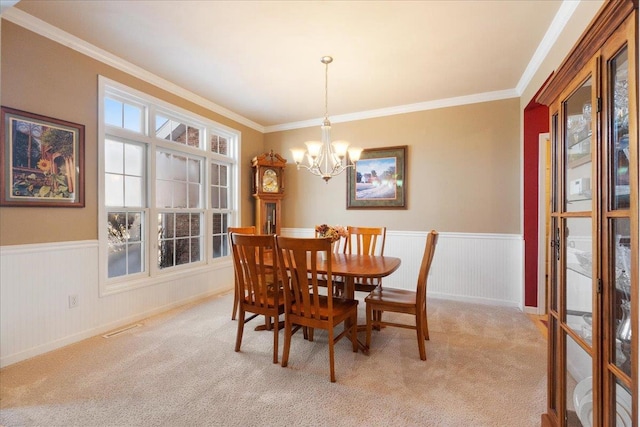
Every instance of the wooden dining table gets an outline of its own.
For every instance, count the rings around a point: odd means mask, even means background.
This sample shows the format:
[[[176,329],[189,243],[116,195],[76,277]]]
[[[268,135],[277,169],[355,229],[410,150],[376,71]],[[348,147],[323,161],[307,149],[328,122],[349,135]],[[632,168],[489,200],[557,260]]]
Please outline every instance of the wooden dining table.
[[[340,276],[344,278],[344,298],[351,299],[355,299],[355,278],[363,278],[380,279],[388,276],[394,272],[400,267],[401,259],[396,257],[373,255],[366,255],[335,253],[331,253],[331,268],[333,277]],[[327,272],[327,262],[318,254],[317,265],[317,271],[321,274]],[[362,351],[366,353],[368,349],[364,343],[358,341],[359,346]],[[265,257],[265,262],[272,263],[271,257]],[[364,329],[367,325],[361,325],[357,328],[360,330]]]
[[[331,253],[331,267],[333,276],[342,276],[345,280],[345,285],[344,294],[345,298],[355,299],[355,278],[379,279],[388,276],[397,270],[400,266],[401,262],[400,258],[385,256],[348,254]],[[327,269],[327,261],[319,259],[317,266],[319,273],[325,273]]]

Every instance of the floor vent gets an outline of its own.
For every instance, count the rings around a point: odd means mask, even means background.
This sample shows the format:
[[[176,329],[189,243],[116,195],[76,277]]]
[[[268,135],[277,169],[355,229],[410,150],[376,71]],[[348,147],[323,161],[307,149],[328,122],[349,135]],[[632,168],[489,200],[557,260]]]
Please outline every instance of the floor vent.
[[[135,324],[133,324],[114,331],[112,331],[102,336],[105,338],[111,338],[119,335],[130,330],[143,326],[139,323]]]

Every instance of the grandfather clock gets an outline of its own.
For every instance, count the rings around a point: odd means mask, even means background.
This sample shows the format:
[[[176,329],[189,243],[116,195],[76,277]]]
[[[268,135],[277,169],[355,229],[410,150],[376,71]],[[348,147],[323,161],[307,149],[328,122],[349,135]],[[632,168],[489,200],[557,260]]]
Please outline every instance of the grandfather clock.
[[[268,153],[252,158],[253,188],[252,194],[256,200],[256,229],[259,234],[280,234],[281,216],[281,202],[284,195],[284,168],[286,164],[286,160],[272,150]]]

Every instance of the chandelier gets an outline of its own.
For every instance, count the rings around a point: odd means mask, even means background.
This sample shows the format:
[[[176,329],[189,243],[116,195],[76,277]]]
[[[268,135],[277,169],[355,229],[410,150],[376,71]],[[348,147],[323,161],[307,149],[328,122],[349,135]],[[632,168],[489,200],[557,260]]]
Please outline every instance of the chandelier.
[[[334,59],[330,56],[323,56],[320,61],[325,65],[325,113],[321,131],[322,141],[305,141],[306,149],[297,148],[291,149],[292,154],[298,170],[302,167],[308,170],[314,175],[320,176],[327,182],[334,176],[338,175],[350,167],[354,166],[355,162],[359,160],[362,148],[350,147],[348,141],[331,141],[331,125],[328,115],[328,66]],[[303,163],[306,154],[308,165]]]

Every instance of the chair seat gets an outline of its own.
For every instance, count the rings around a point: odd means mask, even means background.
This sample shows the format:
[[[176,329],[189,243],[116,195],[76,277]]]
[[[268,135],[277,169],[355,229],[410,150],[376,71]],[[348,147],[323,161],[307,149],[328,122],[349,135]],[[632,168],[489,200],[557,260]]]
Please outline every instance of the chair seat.
[[[363,283],[359,283],[355,282],[354,287],[355,291],[364,292],[370,292],[374,290],[379,286],[375,284]]]
[[[268,292],[266,300],[266,306],[271,307],[275,307],[275,294],[272,292]],[[265,301],[260,298],[256,298],[256,301],[252,301],[249,296],[245,296],[244,300],[246,304],[247,303],[254,304],[265,305]],[[281,289],[278,293],[279,306],[284,307],[284,293]]]
[[[333,317],[341,317],[342,314],[347,314],[353,307],[358,305],[358,301],[349,299],[333,298]],[[319,301],[319,314],[321,319],[328,319],[329,315],[328,306],[328,297],[323,295],[318,295]],[[293,302],[290,311],[297,314],[299,309],[302,316],[305,315],[303,306]],[[312,297],[312,301],[317,296],[313,295]],[[311,308],[313,314],[313,305],[312,303]]]
[[[365,302],[382,302],[390,304],[416,304],[416,292],[409,290],[385,287],[385,288],[378,286],[365,298]]]

